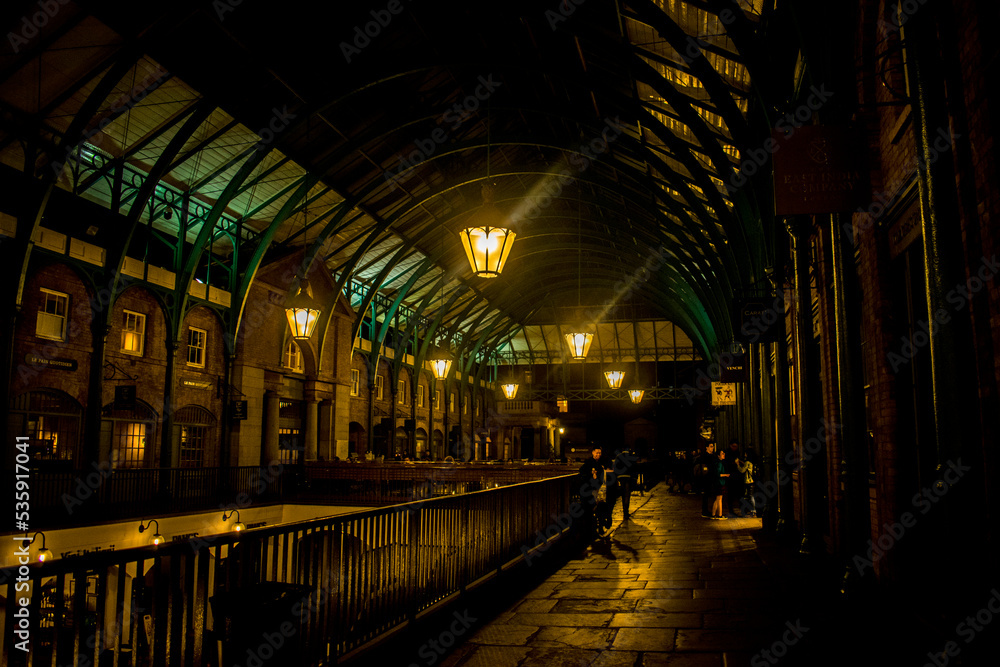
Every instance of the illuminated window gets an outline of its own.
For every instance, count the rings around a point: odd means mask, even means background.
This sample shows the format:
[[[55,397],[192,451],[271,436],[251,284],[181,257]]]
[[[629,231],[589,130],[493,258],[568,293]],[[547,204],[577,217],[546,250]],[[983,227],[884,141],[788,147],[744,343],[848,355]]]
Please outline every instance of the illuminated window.
[[[298,463],[300,454],[304,449],[300,439],[300,429],[287,427],[285,428],[279,428],[279,462],[283,465],[292,465]]]
[[[434,409],[439,411],[441,408],[441,390],[435,390],[434,401]]]
[[[453,392],[449,396],[449,412],[455,412],[456,408],[456,396]]]
[[[397,403],[401,405],[406,404],[406,385],[405,380],[398,380],[397,389]]]
[[[351,383],[350,396],[359,396],[360,376],[360,371],[357,369],[351,369]]]
[[[205,354],[207,339],[207,331],[191,327],[189,327],[189,333],[187,363],[189,365],[203,368],[205,365]]]
[[[477,399],[476,404],[475,412],[475,416],[480,416],[481,408],[481,400]]]
[[[418,407],[422,408],[425,407],[425,389],[424,385],[418,385],[417,390],[417,401]]]
[[[146,315],[126,310],[123,310],[123,322],[121,344],[121,352],[125,354],[136,356],[142,356],[144,345],[144,335]]]
[[[58,340],[65,340],[67,315],[68,311],[68,295],[42,288],[42,306],[38,313],[36,324],[36,335],[43,338]]]
[[[118,466],[125,468],[139,468],[144,466],[146,445],[147,424],[140,422],[115,422],[114,439],[116,440],[118,456]]]
[[[377,400],[382,400],[384,394],[383,381],[383,377],[380,375],[376,375],[375,380],[375,391]]]
[[[293,339],[289,339],[286,344],[283,357],[285,367],[295,372],[304,372],[304,367],[303,360],[301,351],[298,345]]]
[[[469,409],[469,400],[465,399],[462,403],[462,409],[463,415],[468,415]]]
[[[10,418],[18,433],[29,437],[30,454],[35,461],[74,461],[81,428],[82,408],[75,400],[60,392],[41,390],[34,390],[18,397],[13,401],[10,412]]]

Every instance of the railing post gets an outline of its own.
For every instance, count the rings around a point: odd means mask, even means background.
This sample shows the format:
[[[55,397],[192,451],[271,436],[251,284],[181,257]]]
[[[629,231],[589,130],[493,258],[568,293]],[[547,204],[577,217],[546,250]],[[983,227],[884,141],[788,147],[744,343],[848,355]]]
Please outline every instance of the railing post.
[[[417,569],[419,560],[420,539],[420,529],[422,513],[422,507],[418,506],[409,508],[407,512],[408,532],[408,553],[406,595],[407,617],[411,623],[415,620],[418,609],[418,573]]]

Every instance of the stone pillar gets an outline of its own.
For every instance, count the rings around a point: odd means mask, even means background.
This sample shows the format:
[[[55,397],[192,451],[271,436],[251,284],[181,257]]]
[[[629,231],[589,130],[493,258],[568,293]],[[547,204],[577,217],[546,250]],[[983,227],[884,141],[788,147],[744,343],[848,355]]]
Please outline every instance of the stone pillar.
[[[266,464],[280,460],[279,437],[279,395],[273,391],[267,391],[265,395],[264,418],[264,434],[263,459],[262,463]]]
[[[331,461],[336,454],[336,444],[333,431],[334,427],[334,401],[327,399],[323,399],[319,404],[318,409],[319,433],[318,452],[320,457],[327,461]]]
[[[316,461],[318,457],[318,443],[319,439],[318,426],[318,401],[314,400],[306,400],[306,413],[304,433],[305,461]]]

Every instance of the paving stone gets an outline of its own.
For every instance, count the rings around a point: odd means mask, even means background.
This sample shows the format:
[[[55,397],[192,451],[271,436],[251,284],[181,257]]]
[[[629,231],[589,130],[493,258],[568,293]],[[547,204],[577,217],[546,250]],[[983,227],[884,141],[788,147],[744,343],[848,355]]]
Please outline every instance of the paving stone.
[[[594,664],[602,652],[594,650],[570,649],[563,648],[532,648],[519,667],[588,667]]]
[[[617,580],[608,582],[586,581],[578,581],[567,584],[560,584],[557,588],[558,591],[572,590],[617,590],[642,589],[646,587],[646,583],[642,582]]]
[[[673,629],[621,628],[616,635],[612,648],[616,650],[661,651],[674,651],[675,639],[678,631]]]
[[[618,630],[610,629],[557,627],[547,627],[541,629],[531,642],[530,647],[539,647],[595,649],[603,650],[609,648]]]
[[[699,612],[715,611],[720,613],[726,610],[725,600],[713,599],[644,599],[637,601],[635,611],[641,613],[659,612],[666,613]]]
[[[585,613],[608,612],[629,612],[635,610],[638,601],[634,600],[583,600],[566,599],[562,600],[552,600],[555,604],[551,611],[558,613]]]
[[[622,597],[625,599],[694,599],[692,593],[703,592],[690,589],[644,589],[640,590],[625,590]]]
[[[648,652],[643,655],[641,667],[723,667],[722,654],[716,653],[652,653]],[[729,663],[725,663],[725,667],[733,667]]]
[[[529,649],[522,647],[479,646],[471,653],[465,661],[461,663],[461,667],[517,667],[522,664],[522,660],[528,655]]]
[[[608,613],[537,613],[527,614],[518,614],[509,622],[522,625],[545,627],[546,626],[594,627],[607,626],[614,614]]]
[[[734,630],[730,629],[711,629],[707,630],[678,630],[676,641],[676,647],[678,651],[755,651],[764,646],[768,641],[765,635],[759,632]]]
[[[469,642],[477,644],[500,645],[524,645],[532,635],[540,629],[536,626],[530,626],[491,624],[486,626],[469,639]]]
[[[702,628],[701,615],[692,613],[622,613],[614,615],[610,622],[610,627],[664,628]]]
[[[558,601],[545,599],[533,599],[531,600],[525,600],[519,603],[512,611],[515,613],[545,613],[551,611]]]

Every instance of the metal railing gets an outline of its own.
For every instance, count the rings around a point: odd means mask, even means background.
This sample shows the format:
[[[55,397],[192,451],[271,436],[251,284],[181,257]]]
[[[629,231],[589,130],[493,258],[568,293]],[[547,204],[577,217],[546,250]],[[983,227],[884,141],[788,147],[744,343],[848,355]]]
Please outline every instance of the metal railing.
[[[295,501],[322,504],[377,506],[472,492],[575,473],[579,467],[554,464],[517,464],[499,465],[462,463],[456,464],[384,464],[319,463],[307,465],[304,473],[306,482],[296,496]]]
[[[221,642],[224,665],[247,664],[252,656],[263,662],[274,655],[276,664],[326,665],[517,560],[554,524],[554,517],[568,513],[575,476],[568,476],[281,526],[204,537],[152,547],[98,553],[0,570],[0,587],[7,602],[2,611],[2,664],[16,665],[67,664],[191,667],[218,665],[217,650]],[[18,641],[27,641],[28,654],[14,647]]]
[[[220,500],[246,493],[260,502],[280,501],[297,485],[293,480],[302,474],[293,467],[275,464],[270,468],[251,466],[220,468],[117,469],[94,467],[90,469],[58,471],[34,470],[31,474],[32,506],[32,524],[45,529],[63,526],[77,526],[89,522],[195,511],[218,506]]]

